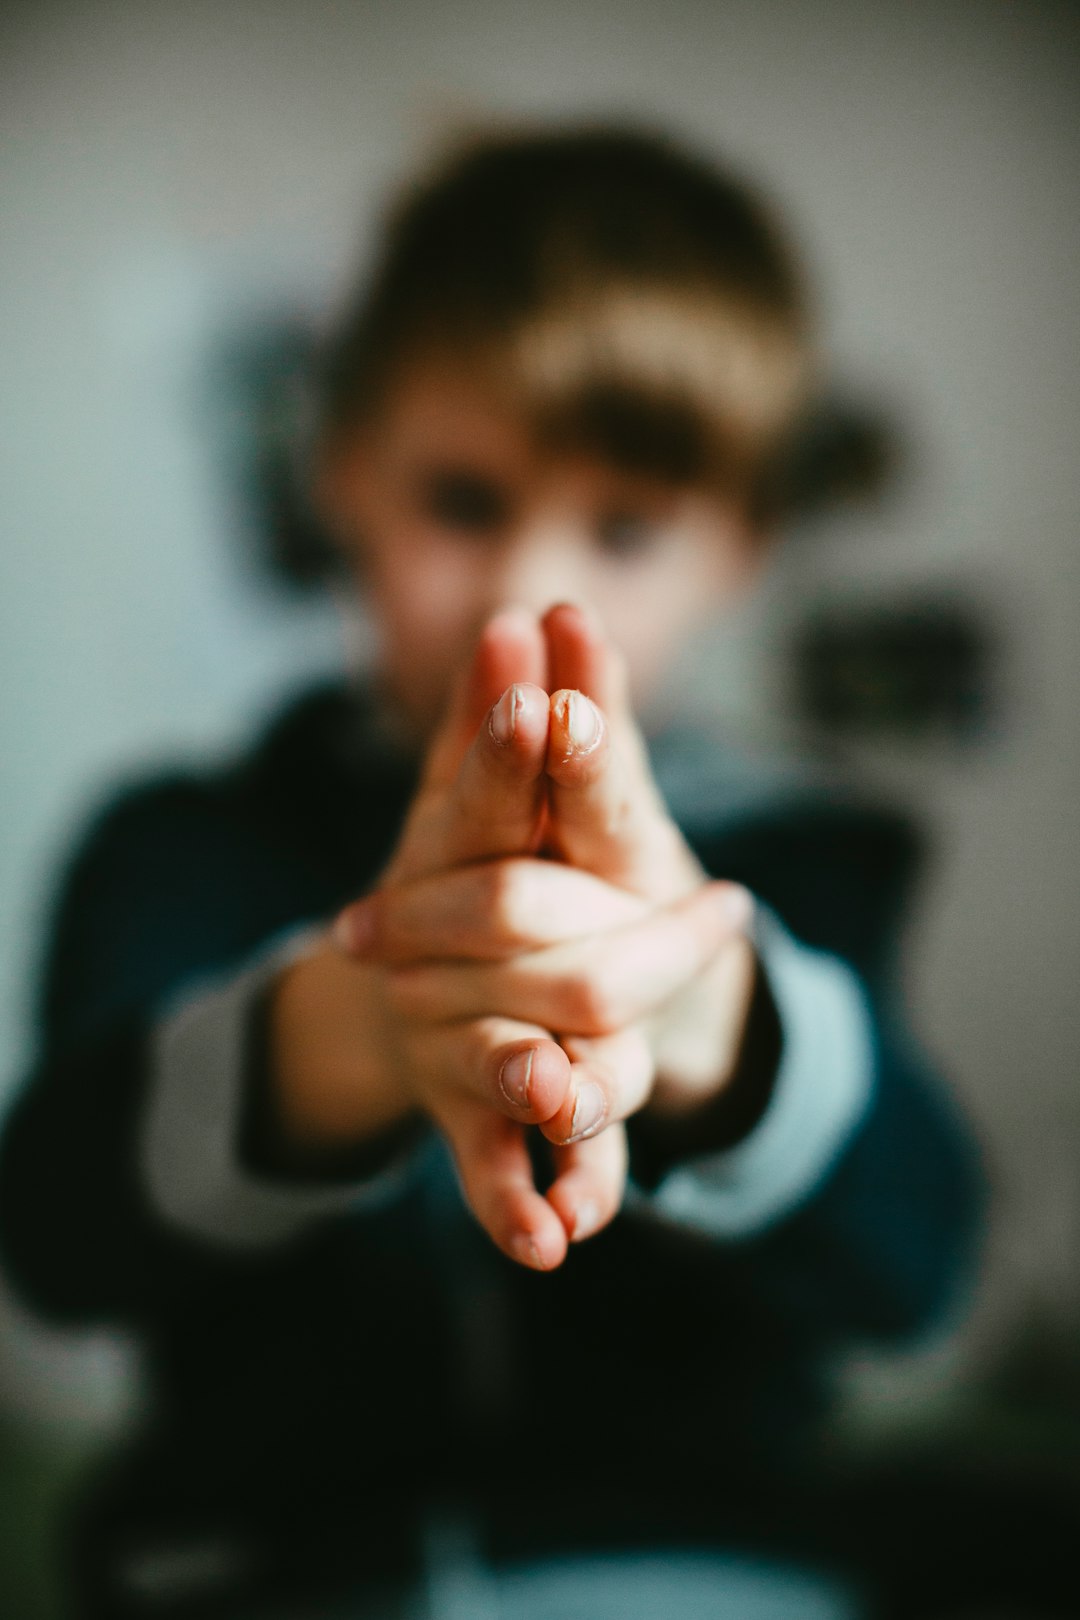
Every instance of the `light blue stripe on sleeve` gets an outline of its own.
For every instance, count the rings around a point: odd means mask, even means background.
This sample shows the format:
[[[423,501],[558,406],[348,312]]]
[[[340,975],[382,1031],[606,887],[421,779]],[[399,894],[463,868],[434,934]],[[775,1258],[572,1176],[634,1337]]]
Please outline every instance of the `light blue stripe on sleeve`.
[[[343,1182],[316,1186],[257,1177],[243,1168],[236,1154],[251,1009],[278,973],[315,944],[320,934],[305,928],[275,941],[233,978],[196,988],[159,1022],[153,1044],[151,1086],[142,1133],[140,1169],[150,1202],[165,1220],[201,1240],[234,1249],[257,1249],[285,1242],[301,1234],[314,1220],[340,1214],[401,1187],[403,1160],[361,1184]]]

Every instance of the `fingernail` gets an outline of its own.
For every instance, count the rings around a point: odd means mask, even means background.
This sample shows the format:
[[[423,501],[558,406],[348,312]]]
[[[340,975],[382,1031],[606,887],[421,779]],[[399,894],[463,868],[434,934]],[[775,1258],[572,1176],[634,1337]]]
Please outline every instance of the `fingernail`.
[[[330,932],[334,943],[344,953],[350,955],[361,955],[368,949],[374,940],[375,928],[374,906],[369,902],[358,902],[348,907],[338,915]]]
[[[499,1080],[500,1089],[507,1100],[517,1107],[529,1107],[529,1087],[535,1052],[534,1047],[514,1054],[505,1060],[500,1071]]]
[[[592,1235],[600,1224],[600,1215],[598,1207],[595,1202],[589,1200],[584,1202],[579,1206],[575,1215],[572,1237],[572,1241],[580,1241]]]
[[[599,738],[602,724],[599,713],[590,700],[584,694],[575,691],[570,693],[566,701],[565,720],[568,736],[576,748],[582,751],[587,751],[595,745]]]
[[[508,744],[514,736],[517,718],[522,705],[522,696],[518,685],[512,685],[504,693],[492,709],[489,721],[489,728],[494,739],[501,744]]]
[[[595,1082],[587,1081],[579,1086],[573,1114],[571,1132],[566,1142],[574,1142],[594,1132],[602,1123],[606,1115],[607,1106],[605,1094]]]
[[[541,1271],[546,1269],[534,1240],[526,1234],[522,1234],[515,1239],[512,1246],[516,1257],[520,1262],[532,1269]]]

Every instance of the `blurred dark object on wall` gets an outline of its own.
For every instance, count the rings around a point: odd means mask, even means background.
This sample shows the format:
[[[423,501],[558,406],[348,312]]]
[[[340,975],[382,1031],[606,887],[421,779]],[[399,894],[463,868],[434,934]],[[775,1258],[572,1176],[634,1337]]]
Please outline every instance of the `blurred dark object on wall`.
[[[318,354],[318,336],[313,323],[299,314],[264,319],[219,341],[210,365],[209,388],[214,418],[226,428],[217,441],[228,492],[239,505],[242,527],[257,565],[279,583],[302,593],[323,586],[338,570],[337,557],[317,519],[308,496],[312,411],[312,385]]]
[[[985,732],[994,714],[999,638],[976,601],[939,588],[904,599],[829,603],[813,609],[792,637],[790,675],[793,703],[806,720],[829,731],[919,739],[933,733],[961,743]]]

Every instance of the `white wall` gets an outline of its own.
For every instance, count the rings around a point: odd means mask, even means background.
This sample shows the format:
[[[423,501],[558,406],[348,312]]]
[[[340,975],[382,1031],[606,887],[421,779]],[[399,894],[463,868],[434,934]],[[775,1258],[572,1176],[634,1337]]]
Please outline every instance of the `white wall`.
[[[868,754],[866,764],[929,813],[939,837],[936,875],[913,939],[908,972],[919,1026],[950,1067],[994,1154],[1002,1197],[980,1330],[991,1345],[1041,1301],[1059,1321],[1079,1325],[1080,1025],[1073,1009],[1080,948],[1077,815],[1078,377],[1078,16],[1071,5],[993,0],[667,0],[547,0],[547,4],[215,0],[42,0],[8,7],[0,23],[0,298],[5,317],[0,358],[0,652],[5,687],[0,740],[0,1072],[13,1077],[27,1057],[27,1002],[48,882],[75,820],[117,771],[228,746],[292,680],[339,658],[337,628],[327,608],[289,609],[238,560],[199,389],[207,345],[222,319],[293,296],[317,313],[334,298],[362,216],[443,119],[458,109],[631,112],[670,124],[766,178],[789,208],[818,274],[839,374],[898,404],[918,451],[902,495],[876,518],[848,516],[824,542],[788,554],[742,637],[716,651],[712,678],[737,708],[768,711],[777,631],[806,600],[840,588],[873,592],[888,582],[954,578],[983,593],[1007,629],[1010,689],[1000,734],[960,759],[944,751]]]

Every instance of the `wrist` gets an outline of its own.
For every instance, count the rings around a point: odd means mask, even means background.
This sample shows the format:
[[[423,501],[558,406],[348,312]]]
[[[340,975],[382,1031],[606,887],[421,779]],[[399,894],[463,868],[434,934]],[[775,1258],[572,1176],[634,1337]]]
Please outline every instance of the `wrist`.
[[[661,1106],[654,1104],[631,1122],[630,1135],[632,1175],[646,1189],[655,1188],[666,1175],[688,1159],[727,1151],[742,1142],[760,1122],[772,1097],[783,1048],[783,1034],[777,1007],[764,969],[751,948],[747,1004],[736,1049],[721,1078],[709,1090],[669,1088]]]
[[[673,1117],[692,1114],[710,1103],[733,1084],[738,1072],[760,968],[751,942],[741,937],[726,948],[712,966],[669,1007],[653,1044],[657,1076],[649,1109],[658,1116]]]

